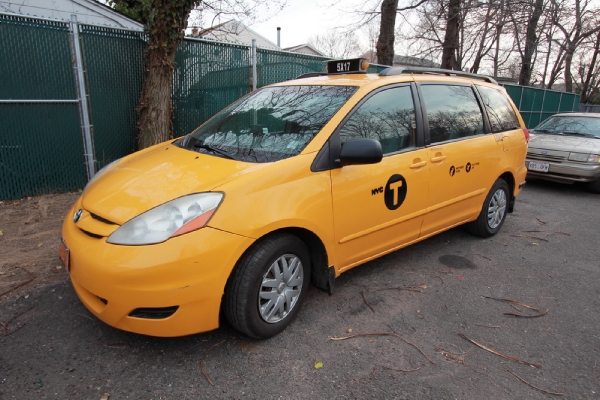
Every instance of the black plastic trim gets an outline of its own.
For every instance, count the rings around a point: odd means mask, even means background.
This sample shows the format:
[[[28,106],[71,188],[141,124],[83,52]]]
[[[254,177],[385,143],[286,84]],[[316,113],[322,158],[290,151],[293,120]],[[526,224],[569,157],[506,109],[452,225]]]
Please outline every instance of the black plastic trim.
[[[132,311],[129,315],[129,317],[139,318],[146,319],[164,319],[169,317],[173,315],[177,310],[180,306],[169,306],[171,307],[155,308],[138,308]]]

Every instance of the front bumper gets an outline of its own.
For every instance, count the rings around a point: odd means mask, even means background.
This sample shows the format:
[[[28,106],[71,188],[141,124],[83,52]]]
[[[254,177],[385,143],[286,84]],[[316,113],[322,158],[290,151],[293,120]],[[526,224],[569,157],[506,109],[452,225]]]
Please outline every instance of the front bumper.
[[[535,158],[535,159],[527,157],[526,162],[526,166],[529,166],[529,162],[534,162],[549,163],[549,170],[547,173],[543,172],[538,172],[529,170],[527,174],[528,178],[536,178],[563,183],[586,182],[591,182],[600,179],[600,164],[596,164],[563,160],[559,162]]]
[[[63,225],[63,237],[70,250],[70,275],[73,286],[79,298],[94,315],[109,325],[122,330],[154,336],[180,336],[212,330],[218,328],[220,306],[226,282],[236,262],[254,240],[208,227],[174,238],[160,244],[143,246],[126,246],[107,244],[105,238],[91,237],[78,228],[71,218],[78,206],[76,205],[67,216]],[[170,317],[160,313],[149,319],[146,313],[140,313],[138,309],[162,309],[177,307]],[[129,316],[136,309],[138,317]]]

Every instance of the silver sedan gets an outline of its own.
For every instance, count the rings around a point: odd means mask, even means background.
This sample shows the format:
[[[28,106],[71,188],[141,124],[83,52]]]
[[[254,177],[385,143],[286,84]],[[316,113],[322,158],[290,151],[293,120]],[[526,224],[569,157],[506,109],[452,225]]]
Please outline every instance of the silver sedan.
[[[600,194],[600,113],[564,113],[555,115],[545,120],[530,132],[530,138],[526,161],[526,165],[528,169],[528,178],[538,178],[563,183],[586,182],[590,191]]]

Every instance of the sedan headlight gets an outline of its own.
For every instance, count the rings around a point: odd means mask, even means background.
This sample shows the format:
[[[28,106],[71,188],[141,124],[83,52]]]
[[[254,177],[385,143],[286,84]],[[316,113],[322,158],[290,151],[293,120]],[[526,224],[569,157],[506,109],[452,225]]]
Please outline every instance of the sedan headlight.
[[[207,193],[200,193],[184,196],[161,205],[142,214],[130,220],[113,232],[107,239],[107,243],[126,245],[145,245],[163,242],[170,238],[204,227],[223,199],[223,193],[211,192]]]
[[[568,160],[573,161],[586,162],[595,163],[599,163],[600,161],[600,155],[596,154],[579,153],[571,152],[569,155]]]

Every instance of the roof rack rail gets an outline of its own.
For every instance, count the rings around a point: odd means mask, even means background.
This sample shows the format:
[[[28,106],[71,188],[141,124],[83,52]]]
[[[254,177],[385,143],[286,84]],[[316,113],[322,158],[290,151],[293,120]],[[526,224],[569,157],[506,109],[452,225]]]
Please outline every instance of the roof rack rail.
[[[325,76],[329,74],[325,73],[315,72],[312,72],[308,73],[302,74],[293,79],[298,79],[314,77]]]
[[[438,68],[418,67],[389,67],[380,72],[379,76],[390,76],[404,74],[437,74],[441,75],[462,77],[483,80],[490,83],[497,84],[496,80],[488,76],[477,74],[460,71],[443,69]]]

